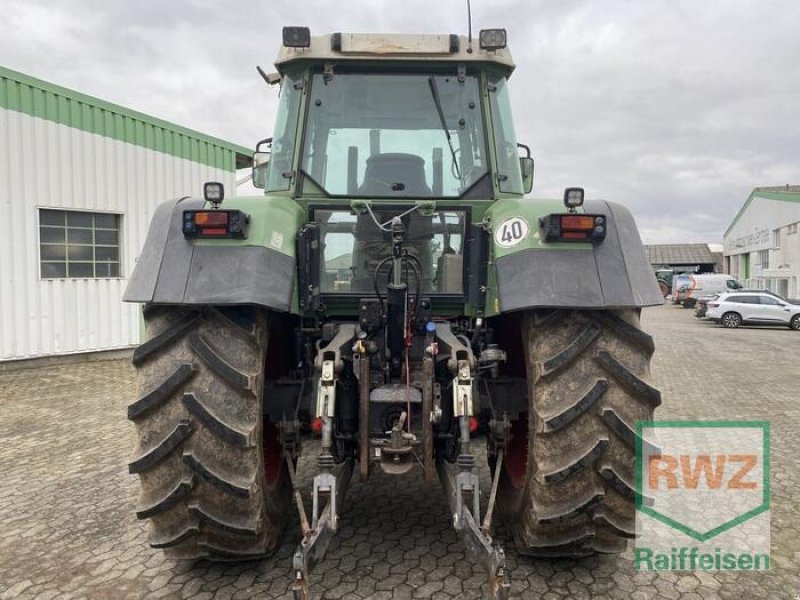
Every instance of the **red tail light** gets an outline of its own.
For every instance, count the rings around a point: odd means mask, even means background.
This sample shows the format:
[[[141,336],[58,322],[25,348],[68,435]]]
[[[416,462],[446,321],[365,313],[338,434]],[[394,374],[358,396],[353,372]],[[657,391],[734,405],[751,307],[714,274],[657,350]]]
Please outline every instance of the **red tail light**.
[[[591,231],[594,227],[594,217],[590,216],[578,216],[566,215],[560,218],[562,231]]]
[[[227,211],[198,211],[194,213],[194,223],[198,226],[227,226],[229,221],[229,215]]]
[[[568,214],[550,214],[540,219],[540,224],[546,242],[581,242],[600,243],[606,238],[606,215]]]
[[[714,308],[719,307],[719,304],[717,303],[709,303],[708,306]]]
[[[246,239],[249,217],[239,210],[185,210],[183,214],[183,233],[186,238],[193,239]]]

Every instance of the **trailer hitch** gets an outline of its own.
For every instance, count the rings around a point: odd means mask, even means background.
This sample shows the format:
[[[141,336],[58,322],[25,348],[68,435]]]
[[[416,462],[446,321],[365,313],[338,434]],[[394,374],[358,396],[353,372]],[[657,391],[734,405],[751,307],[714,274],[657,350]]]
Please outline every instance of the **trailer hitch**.
[[[493,541],[491,534],[491,523],[504,451],[500,450],[497,457],[487,511],[482,525],[479,525],[479,494],[477,476],[468,469],[467,456],[459,456],[459,462],[455,465],[441,460],[437,460],[437,470],[454,518],[454,528],[461,532],[468,559],[482,566],[487,574],[491,600],[508,600],[510,589],[510,578],[506,568],[504,551],[500,544]],[[465,493],[472,495],[472,511],[468,501],[464,497]]]
[[[288,467],[296,505],[300,519],[301,530],[303,537],[293,556],[293,567],[295,578],[292,587],[294,600],[310,600],[309,575],[316,565],[323,560],[329,544],[338,528],[338,518],[337,509],[344,497],[354,468],[353,461],[349,460],[343,463],[331,466],[329,472],[317,475],[314,483],[313,512],[311,526],[306,515],[300,490],[297,485],[295,467],[291,460],[287,459]],[[318,512],[325,495],[329,497],[324,509]]]

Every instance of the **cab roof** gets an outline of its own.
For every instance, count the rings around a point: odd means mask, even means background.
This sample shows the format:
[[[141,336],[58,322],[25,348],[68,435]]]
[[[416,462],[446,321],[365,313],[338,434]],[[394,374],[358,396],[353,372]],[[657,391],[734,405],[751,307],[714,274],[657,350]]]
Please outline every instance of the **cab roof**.
[[[467,64],[483,63],[496,65],[510,75],[515,67],[510,53],[507,47],[494,50],[483,50],[475,37],[470,45],[466,37],[453,34],[393,34],[371,33],[335,33],[310,37],[309,47],[282,47],[274,64],[282,75],[289,65],[298,62],[331,62],[340,63],[344,61],[441,62],[449,62]]]

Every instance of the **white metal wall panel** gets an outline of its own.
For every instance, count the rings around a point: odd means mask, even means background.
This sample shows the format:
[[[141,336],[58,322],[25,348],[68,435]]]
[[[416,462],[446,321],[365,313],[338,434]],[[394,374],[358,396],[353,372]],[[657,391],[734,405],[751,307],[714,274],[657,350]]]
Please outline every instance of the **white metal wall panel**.
[[[730,255],[751,252],[773,248],[774,230],[784,227],[789,224],[800,221],[800,202],[779,201],[766,198],[755,195],[736,223],[724,236],[724,251],[726,255]]]
[[[162,201],[182,195],[202,195],[202,183],[212,180],[223,182],[228,189],[234,189],[235,173],[76,129],[22,113],[0,108],[0,360],[18,359],[46,355],[124,348],[138,343],[139,331],[138,305],[122,304],[121,297],[135,261],[142,247],[154,209]],[[121,277],[109,279],[78,279],[40,280],[38,208],[72,209],[121,214]]]
[[[749,255],[749,276],[745,282],[748,287],[765,288],[784,293],[792,298],[800,297],[800,232],[795,232],[800,222],[800,202],[794,202],[769,199],[755,195],[735,224],[724,236],[724,255],[731,258],[732,272],[744,281],[744,255]],[[765,250],[769,252],[769,269],[756,270],[761,266],[759,252]],[[780,246],[775,246],[775,230],[780,230]],[[778,290],[778,280],[786,280],[784,289]]]

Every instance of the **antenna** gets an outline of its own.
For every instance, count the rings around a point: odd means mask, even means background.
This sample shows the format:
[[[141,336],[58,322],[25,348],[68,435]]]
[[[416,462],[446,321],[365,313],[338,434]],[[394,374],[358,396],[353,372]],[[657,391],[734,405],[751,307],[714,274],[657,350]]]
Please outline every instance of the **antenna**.
[[[467,52],[470,53],[472,52],[472,28],[471,11],[471,7],[470,0],[466,0],[467,4],[468,20],[468,45]]]

